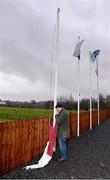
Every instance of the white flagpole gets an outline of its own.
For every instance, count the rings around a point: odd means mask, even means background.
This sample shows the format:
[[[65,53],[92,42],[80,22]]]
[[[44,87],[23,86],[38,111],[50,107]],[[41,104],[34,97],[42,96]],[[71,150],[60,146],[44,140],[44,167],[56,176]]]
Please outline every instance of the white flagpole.
[[[78,115],[77,120],[77,136],[79,136],[79,131],[80,121],[79,123],[80,119],[80,86],[79,88],[80,82],[80,60],[78,58],[78,102],[77,109],[78,107],[77,117]]]
[[[56,40],[55,55],[55,85],[54,89],[55,87],[54,92],[54,106],[53,121],[53,127],[55,125],[56,119],[55,121],[55,116],[56,112],[55,107],[57,103],[57,91],[58,77],[58,66],[59,52],[59,19],[60,13],[60,9],[59,7],[57,13],[57,17],[56,32]]]
[[[92,64],[91,57],[91,51],[90,53],[90,67],[89,65],[90,71],[90,83],[89,81],[90,85],[90,131],[92,128],[92,92],[91,94],[92,90],[92,86],[91,73],[91,62]]]
[[[97,57],[96,61],[97,65],[96,63],[97,69],[97,73],[96,71],[97,77],[97,103],[98,117],[98,126],[100,123],[100,119],[99,115],[100,117],[99,112],[99,83],[98,70],[98,57]]]
[[[77,111],[77,136],[79,136],[80,132],[80,49],[82,44],[84,40],[80,41],[80,36],[78,36],[78,42],[75,47],[75,49],[73,55],[73,56],[78,58],[78,80],[77,83],[78,81],[77,87],[78,85],[77,89],[78,87],[78,96]]]
[[[58,60],[59,48],[59,16],[60,10],[58,7],[57,16],[57,20],[56,27],[55,31],[56,29],[55,36],[55,42],[54,46],[55,50],[53,54],[53,57],[55,61],[55,84],[54,99],[54,106],[53,121],[53,127],[55,124],[55,108],[57,101],[57,64]],[[49,142],[48,140],[46,147],[42,156],[38,162],[38,164],[30,165],[31,166],[26,166],[26,170],[31,169],[41,168],[47,165],[52,158],[51,156],[47,154],[48,144],[49,146]],[[55,146],[54,149],[55,151]]]
[[[79,133],[80,125],[80,57],[78,57],[78,99],[77,110],[78,108],[77,113],[77,136],[79,136],[80,131]],[[80,41],[80,36],[78,36],[78,40]]]

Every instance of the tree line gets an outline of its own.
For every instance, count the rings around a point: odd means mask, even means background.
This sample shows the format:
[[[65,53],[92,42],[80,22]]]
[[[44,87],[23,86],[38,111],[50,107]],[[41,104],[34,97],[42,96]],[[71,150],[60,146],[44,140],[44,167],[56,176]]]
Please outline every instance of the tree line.
[[[49,109],[53,109],[53,102],[52,100],[42,101],[37,102],[34,100],[29,101],[31,102],[23,101],[25,102],[16,101],[6,100],[4,106],[9,107],[15,107],[32,108]],[[77,110],[77,101],[75,100],[74,99],[72,95],[68,96],[61,96],[58,98],[58,102],[65,108],[69,110],[73,109],[76,110]],[[110,95],[107,95],[105,98],[101,93],[99,96],[100,109],[107,108],[109,108],[110,106]],[[89,106],[90,100],[88,98],[84,98],[80,100],[80,109],[85,110],[89,110]],[[97,100],[93,98],[92,99],[92,109],[97,109]],[[2,105],[2,103],[1,103],[0,104],[1,107]],[[1,102],[3,101],[1,99],[0,102]]]

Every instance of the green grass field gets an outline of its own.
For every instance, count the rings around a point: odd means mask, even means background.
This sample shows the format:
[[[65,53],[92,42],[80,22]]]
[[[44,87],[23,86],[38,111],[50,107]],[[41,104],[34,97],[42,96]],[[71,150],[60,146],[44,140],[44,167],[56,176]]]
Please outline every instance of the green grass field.
[[[40,118],[49,117],[51,114],[52,116],[53,111],[48,109],[44,109],[28,108],[18,108],[4,107],[0,107],[0,122],[7,121],[16,120],[20,120],[27,119],[25,120],[32,119]],[[73,113],[73,110],[69,111],[71,112],[72,111]]]
[[[50,117],[48,116],[52,115],[52,110],[44,109],[24,108],[18,108],[0,107],[0,121],[13,120],[27,119],[31,119],[45,117]]]

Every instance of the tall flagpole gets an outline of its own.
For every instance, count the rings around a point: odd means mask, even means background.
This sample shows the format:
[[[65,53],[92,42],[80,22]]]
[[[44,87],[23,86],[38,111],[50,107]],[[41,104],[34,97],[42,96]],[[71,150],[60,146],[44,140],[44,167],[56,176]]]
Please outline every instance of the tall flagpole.
[[[100,124],[100,120],[99,109],[99,83],[98,70],[98,56],[96,61],[97,65],[96,63],[97,69],[96,68],[97,79],[97,103],[98,117],[98,126]]]
[[[55,41],[56,39],[55,48],[55,85],[54,89],[55,87],[54,92],[54,105],[53,120],[53,126],[54,126],[56,121],[55,118],[56,110],[55,112],[55,107],[57,103],[57,91],[58,77],[58,67],[56,66],[58,66],[59,52],[59,20],[60,12],[60,8],[58,8],[57,13],[57,17],[56,32],[56,37]]]
[[[80,130],[80,50],[81,46],[84,41],[85,40],[81,40],[80,42],[80,36],[78,36],[78,42],[75,47],[74,51],[73,56],[78,58],[78,79],[77,83],[78,81],[77,87],[78,85],[78,96],[77,111],[77,136],[79,136]]]
[[[89,89],[90,87],[90,131],[92,128],[92,86],[91,73],[91,62],[92,64],[91,57],[91,51],[90,54],[90,66],[89,64],[90,72],[90,80],[89,81],[90,85]]]
[[[98,117],[98,126],[100,123],[100,119],[99,115],[100,117],[99,110],[99,82],[98,69],[98,55],[100,51],[99,49],[95,50],[91,55],[91,56],[93,63],[96,59],[96,68],[97,82],[97,103]]]
[[[58,57],[59,51],[58,53],[59,45],[59,16],[60,10],[58,7],[57,14],[57,19],[55,29],[55,39],[54,46],[54,50],[52,54],[53,61],[54,59],[55,61],[55,82],[54,97],[54,106],[53,121],[53,127],[55,124],[55,108],[57,101],[57,69]],[[43,154],[38,162],[38,164],[30,165],[31,166],[26,166],[26,170],[31,169],[41,168],[47,165],[52,158],[52,156],[47,153],[50,142],[48,141]],[[55,151],[55,146],[53,150]]]
[[[77,111],[77,136],[79,136],[80,122],[80,56],[79,54],[78,61],[78,98]],[[80,41],[80,36],[78,36],[78,41]]]

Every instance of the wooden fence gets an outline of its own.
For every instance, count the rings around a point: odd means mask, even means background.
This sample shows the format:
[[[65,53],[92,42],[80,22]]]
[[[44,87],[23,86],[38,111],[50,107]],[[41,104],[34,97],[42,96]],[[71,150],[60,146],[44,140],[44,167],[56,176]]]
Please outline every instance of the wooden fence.
[[[49,118],[42,118],[44,119],[30,120],[14,121],[8,122],[4,122],[0,123],[0,175],[10,171],[15,168],[20,166],[31,160],[43,152],[44,149],[48,140],[48,132]],[[83,112],[81,113],[80,114],[80,134],[89,129],[90,124],[89,123],[89,112]],[[77,136],[77,114],[76,114],[71,113],[70,116],[71,135],[69,139],[71,139],[76,136]],[[100,123],[104,122],[106,120],[110,117],[110,108],[108,109],[100,110]],[[92,113],[93,119],[93,128],[98,125],[97,120],[97,111],[93,111]]]

